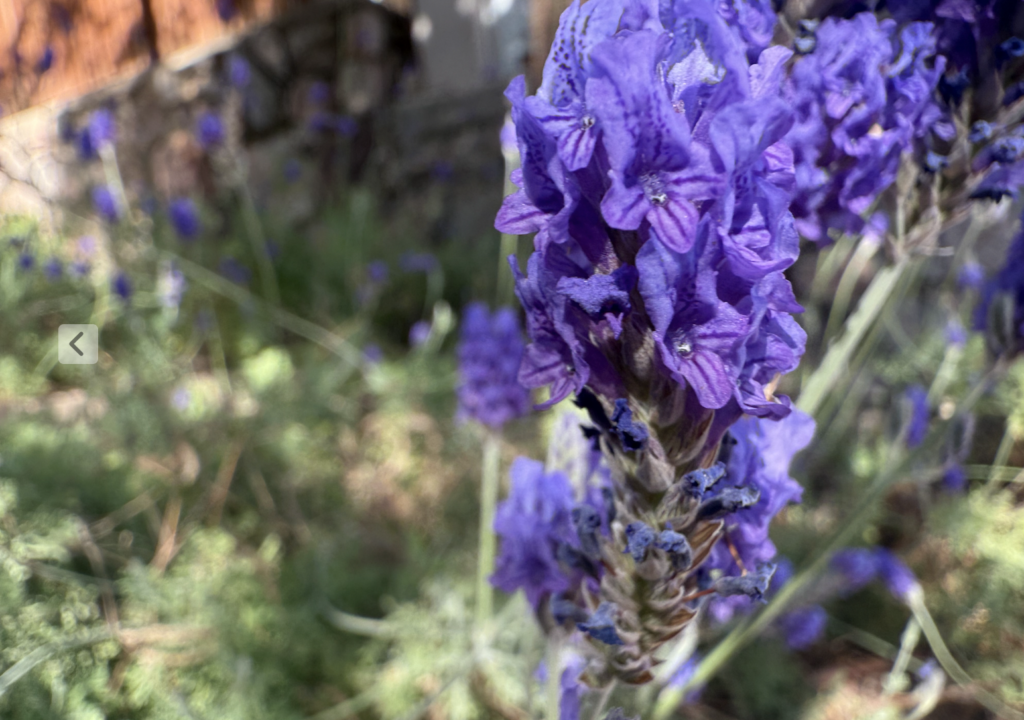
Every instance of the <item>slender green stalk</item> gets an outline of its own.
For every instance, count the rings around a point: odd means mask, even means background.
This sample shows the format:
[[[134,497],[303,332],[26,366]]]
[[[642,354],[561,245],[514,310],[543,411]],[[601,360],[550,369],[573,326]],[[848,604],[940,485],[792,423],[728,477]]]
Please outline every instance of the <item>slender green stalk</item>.
[[[481,492],[476,606],[476,625],[479,633],[492,616],[494,592],[489,579],[494,570],[496,547],[496,539],[493,527],[498,495],[500,468],[500,438],[495,432],[487,431],[484,440],[481,479]]]
[[[947,674],[961,686],[969,687],[976,699],[1000,718],[1009,718],[1013,720],[1024,720],[1024,714],[1009,707],[999,698],[973,683],[972,679],[952,655],[945,643],[939,630],[925,604],[923,591],[919,587],[909,593],[907,601],[914,617],[920,626],[936,658]]]
[[[902,634],[900,647],[892,668],[883,685],[885,694],[891,694],[902,690],[903,677],[907,670],[909,662],[921,636],[920,624],[912,617],[907,623]]]
[[[840,324],[845,316],[858,281],[869,263],[879,249],[879,244],[874,242],[867,242],[862,239],[857,245],[855,250],[844,270],[836,287],[833,302],[822,338],[823,345],[827,346],[828,341],[838,333]]]
[[[547,665],[547,678],[545,688],[545,720],[559,720],[560,710],[560,678],[562,670],[561,664],[562,654],[561,644],[557,638],[551,637],[548,642]]]
[[[829,391],[835,387],[838,378],[846,371],[850,358],[879,315],[909,264],[905,259],[895,265],[884,268],[877,273],[861,299],[856,310],[847,322],[844,334],[830,347],[821,364],[807,380],[802,389],[797,404],[800,409],[811,415],[815,415]]]
[[[68,650],[95,644],[114,637],[110,629],[101,630],[79,638],[47,644],[31,652],[9,668],[0,677],[0,697],[7,693],[14,684],[36,667],[59,653]]]
[[[277,307],[281,305],[279,287],[275,269],[269,254],[263,227],[247,184],[243,180],[239,184],[239,191],[242,201],[242,213],[254,255],[257,261],[258,269],[265,299],[273,306]]]
[[[1003,434],[995,456],[992,463],[990,473],[987,479],[987,483],[990,488],[994,486],[996,477],[1000,475],[1000,470],[1005,467],[1009,459],[1010,453],[1015,443],[1015,439],[1008,424]]]
[[[615,688],[618,682],[614,679],[603,689],[598,702],[592,715],[592,720],[602,720],[602,715]]]

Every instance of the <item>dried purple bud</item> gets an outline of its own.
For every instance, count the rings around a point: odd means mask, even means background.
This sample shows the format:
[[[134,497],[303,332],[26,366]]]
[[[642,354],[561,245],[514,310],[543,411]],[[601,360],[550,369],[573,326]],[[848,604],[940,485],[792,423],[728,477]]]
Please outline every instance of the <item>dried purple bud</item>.
[[[765,596],[777,567],[774,563],[766,563],[758,566],[757,570],[742,576],[728,576],[720,578],[713,583],[713,587],[718,594],[723,597],[742,595],[746,596],[756,601],[765,602]]]
[[[607,645],[624,645],[616,630],[614,622],[614,615],[616,607],[613,603],[603,602],[586,622],[577,623],[577,628],[593,638]]]
[[[648,547],[654,544],[656,538],[654,532],[649,526],[642,522],[633,522],[626,526],[625,531],[627,546],[625,552],[631,554],[635,562],[639,563],[644,560]]]
[[[709,468],[698,469],[685,474],[682,480],[688,490],[697,497],[700,498],[724,476],[726,472],[726,466],[724,462],[717,462]],[[732,444],[736,444],[734,439]]]
[[[600,515],[596,509],[587,504],[579,504],[572,509],[571,516],[572,521],[578,535],[583,552],[592,557],[600,557],[600,546],[598,541],[597,534],[602,524]]]
[[[628,452],[634,452],[644,448],[649,436],[646,426],[642,423],[634,421],[627,400],[620,398],[615,401],[615,407],[611,419],[615,435],[619,439],[624,450]]]
[[[570,620],[576,623],[586,622],[587,618],[586,612],[577,605],[570,601],[560,594],[557,594],[552,597],[550,604],[550,609],[555,622],[561,625]]]
[[[748,508],[756,504],[762,495],[758,488],[750,486],[732,488],[726,488],[719,494],[703,502],[699,507],[697,513],[697,520],[717,519],[741,509]]]
[[[684,570],[690,567],[693,555],[691,547],[685,536],[672,530],[664,530],[659,534],[658,538],[654,544],[656,548],[660,549],[668,553],[672,561],[674,567],[678,570]]]

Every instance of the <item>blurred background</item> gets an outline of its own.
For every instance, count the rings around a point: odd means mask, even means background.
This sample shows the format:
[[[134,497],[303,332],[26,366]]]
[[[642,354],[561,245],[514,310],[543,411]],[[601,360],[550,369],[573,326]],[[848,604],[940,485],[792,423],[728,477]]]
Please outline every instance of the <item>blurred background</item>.
[[[516,159],[500,147],[508,79],[525,72],[536,88],[563,0],[1,0],[0,19],[0,716],[15,718],[527,718],[543,646],[523,603],[502,599],[507,622],[488,673],[460,672],[470,637],[483,429],[456,419],[458,321],[467,302],[515,305],[505,255],[530,251],[529,238],[502,238],[492,226]],[[971,675],[1008,702],[1024,701],[1024,475],[1024,372],[1018,367],[980,405],[962,446],[894,486],[858,541],[896,548],[919,576],[944,634]],[[978,287],[957,278],[998,268],[1020,213],[1005,201],[985,208],[986,242],[962,243],[967,223],[954,227],[937,245],[966,250],[934,253],[916,265],[820,403],[818,436],[793,473],[805,486],[804,503],[779,516],[776,543],[795,562],[808,555],[878,472],[909,413],[903,390],[942,371],[934,405],[962,393],[987,367],[985,339],[962,332]],[[908,687],[883,686],[909,615],[875,586],[831,603],[827,637],[797,652],[770,634],[743,652],[679,716],[708,718],[901,717],[917,704]],[[872,277],[890,261],[874,239],[846,238],[821,251],[809,246],[790,273],[810,338],[804,368],[782,382],[793,396],[852,314]],[[548,411],[508,424],[499,444],[503,470],[517,454],[544,459],[556,415]],[[100,325],[100,359],[96,366],[60,365],[56,353],[57,327],[71,322]],[[970,692],[952,685],[935,689],[930,718],[991,718]],[[996,479],[1001,492],[964,494],[964,488]],[[964,477],[947,478],[951,456]]]

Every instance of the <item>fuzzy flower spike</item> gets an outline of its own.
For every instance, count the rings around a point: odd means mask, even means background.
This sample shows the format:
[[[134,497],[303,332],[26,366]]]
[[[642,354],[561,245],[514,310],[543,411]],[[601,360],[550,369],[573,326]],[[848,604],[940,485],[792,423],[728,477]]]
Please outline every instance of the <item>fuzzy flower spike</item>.
[[[531,581],[527,570],[514,582],[511,563],[498,576],[504,589],[527,588],[542,620],[586,637],[591,647],[585,681],[599,686],[615,678],[635,684],[651,680],[655,650],[692,623],[702,597],[762,599],[774,573],[767,521],[799,493],[785,485],[785,470],[763,471],[776,455],[789,456],[811,439],[805,431],[790,450],[766,451],[733,466],[717,460],[728,428],[746,414],[752,424],[785,418],[792,412],[788,399],[774,394],[779,375],[796,368],[806,337],[791,315],[801,311],[782,272],[798,255],[798,238],[789,208],[795,184],[792,151],[784,140],[793,123],[781,82],[791,50],[766,46],[775,20],[766,2],[697,0],[577,0],[563,13],[537,95],[527,97],[522,77],[507,88],[522,166],[512,177],[519,190],[506,199],[495,224],[503,233],[536,235],[525,273],[511,260],[530,340],[518,374],[523,386],[549,389],[547,407],[573,395],[593,423],[585,429],[611,474],[608,488],[532,521],[560,540],[529,561],[543,570],[544,584]],[[711,578],[699,570],[728,532],[752,559],[750,566],[718,562]],[[509,550],[524,547],[519,528],[497,527]]]

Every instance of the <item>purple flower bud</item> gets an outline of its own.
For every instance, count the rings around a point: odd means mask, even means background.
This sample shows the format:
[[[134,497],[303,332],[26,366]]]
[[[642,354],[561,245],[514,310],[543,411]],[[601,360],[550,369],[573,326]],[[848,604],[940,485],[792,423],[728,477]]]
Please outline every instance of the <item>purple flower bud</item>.
[[[201,230],[199,215],[194,202],[189,198],[178,198],[171,201],[168,208],[168,216],[175,231],[180,239],[186,241],[194,240],[199,234]]]
[[[593,638],[607,645],[624,645],[616,630],[614,616],[617,608],[613,603],[603,602],[590,617],[588,621],[577,624],[577,628]]]
[[[63,274],[63,263],[57,258],[52,258],[44,264],[43,269],[44,274],[47,279],[52,282],[59,280]]]
[[[572,509],[571,517],[581,548],[586,555],[596,558],[600,556],[600,548],[597,535],[602,525],[600,513],[595,508],[588,504],[579,504]]]
[[[52,46],[47,45],[44,49],[44,52],[37,63],[36,68],[37,73],[42,74],[48,71],[52,67],[55,56]]]
[[[876,577],[878,570],[876,559],[871,550],[866,548],[846,548],[836,553],[832,558],[831,565],[842,577],[845,582],[842,595],[852,594],[866,585]]]
[[[251,279],[251,271],[232,256],[227,256],[222,259],[219,265],[220,273],[225,277],[236,284],[245,285],[249,283]]]
[[[642,522],[634,522],[627,525],[625,529],[627,544],[625,552],[631,554],[636,563],[642,562],[646,556],[647,550],[655,541],[656,537],[654,532],[649,526]]]
[[[697,508],[697,519],[710,520],[720,518],[731,513],[754,506],[760,499],[761,494],[759,488],[751,486],[725,488],[716,495],[707,499]]]
[[[225,131],[221,118],[215,113],[211,111],[206,111],[200,114],[196,124],[196,138],[199,143],[205,150],[209,150],[222,144],[225,139]]]
[[[614,434],[619,440],[624,450],[630,452],[642,450],[646,445],[649,435],[647,428],[643,423],[634,421],[627,400],[620,398],[615,401],[615,408],[610,420]]]
[[[876,548],[874,552],[878,570],[878,574],[883,583],[893,596],[902,601],[906,600],[909,594],[918,584],[917,579],[912,572],[895,554],[884,548]]]
[[[709,468],[698,469],[688,473],[683,476],[682,481],[692,494],[700,498],[722,478],[726,472],[726,465],[721,462],[717,462]]]
[[[247,88],[251,81],[251,67],[248,61],[243,57],[232,53],[229,59],[229,65],[228,70],[229,80],[232,86],[241,89]]]
[[[692,563],[693,556],[692,549],[685,536],[670,529],[660,532],[654,544],[655,547],[668,553],[675,569],[682,571],[688,569]]]
[[[93,188],[92,193],[92,199],[95,210],[103,219],[109,222],[116,222],[120,216],[120,211],[119,204],[108,186],[103,185]]]
[[[86,130],[84,134],[88,141],[90,147],[94,149],[93,153],[103,146],[114,142],[116,135],[116,123],[113,112],[106,108],[102,108],[91,113]]]
[[[413,324],[410,329],[408,340],[411,347],[419,347],[426,343],[430,336],[431,332],[431,323],[424,320],[420,320]]]
[[[771,563],[765,563],[758,566],[757,570],[741,576],[725,576],[718,579],[713,583],[713,587],[718,594],[723,597],[738,596],[746,596],[752,600],[766,603],[765,593],[767,593],[777,566]]]
[[[35,256],[26,251],[20,254],[18,260],[18,266],[19,270],[27,272],[33,269],[35,265]]]
[[[943,473],[943,485],[947,492],[957,494],[962,493],[966,488],[968,480],[966,472],[961,464],[955,462],[949,464],[945,469]]]
[[[788,647],[793,650],[801,650],[815,643],[823,634],[827,623],[827,613],[821,605],[810,605],[782,615],[776,623],[782,632]]]
[[[118,272],[113,278],[111,282],[111,291],[120,298],[123,302],[127,303],[130,299],[133,293],[133,288],[129,278],[124,272]]]
[[[909,403],[910,415],[906,438],[906,444],[908,448],[915,448],[921,445],[927,433],[930,418],[929,414],[928,395],[927,390],[921,386],[916,384],[907,388],[904,394],[905,400]]]
[[[518,370],[524,348],[518,317],[510,308],[501,308],[492,315],[482,303],[472,303],[465,308],[457,353],[459,363],[458,408],[457,417],[462,420],[472,418],[490,427],[499,428],[509,421],[527,414],[530,407],[529,392],[518,382]],[[387,266],[380,261],[367,268],[384,282],[387,278]]]

